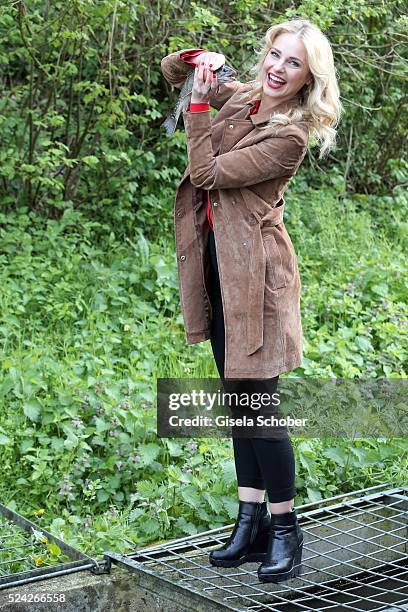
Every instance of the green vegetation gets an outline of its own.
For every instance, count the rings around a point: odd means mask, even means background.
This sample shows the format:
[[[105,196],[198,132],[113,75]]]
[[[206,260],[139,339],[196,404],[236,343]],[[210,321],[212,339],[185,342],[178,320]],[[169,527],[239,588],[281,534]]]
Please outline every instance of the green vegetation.
[[[0,454],[3,469],[0,496],[21,513],[47,509],[41,520],[46,525],[52,523],[55,533],[87,550],[130,549],[143,543],[200,531],[231,522],[237,509],[234,465],[230,440],[157,439],[154,402],[156,377],[217,376],[209,342],[187,346],[179,312],[177,278],[172,237],[148,243],[141,233],[124,244],[112,231],[96,244],[93,225],[78,214],[57,221],[22,212],[18,216],[2,215],[1,317],[2,355]],[[407,309],[404,299],[404,245],[398,223],[381,231],[364,208],[368,198],[338,199],[335,187],[316,190],[306,188],[299,173],[287,198],[288,228],[297,249],[304,291],[303,305],[305,341],[305,365],[289,375],[355,377],[378,376],[405,376],[406,351],[400,329],[406,323]],[[404,440],[327,440],[293,439],[297,462],[297,505],[381,482],[402,483],[406,475],[408,442]]]
[[[146,3],[118,1],[52,3],[35,0],[0,7],[0,61],[2,65],[0,111],[0,280],[0,459],[2,467],[0,499],[88,553],[133,549],[149,542],[190,534],[234,521],[237,509],[235,473],[230,440],[158,439],[156,435],[155,378],[217,376],[209,342],[186,346],[178,298],[172,208],[176,186],[186,163],[185,137],[181,129],[169,140],[159,127],[174,99],[159,70],[160,58],[172,50],[198,45],[221,50],[245,80],[254,43],[270,24],[285,17],[304,16],[321,25],[333,40],[346,112],[339,133],[339,148],[328,160],[316,162],[312,148],[286,194],[285,223],[297,251],[303,289],[302,305],[305,346],[304,364],[290,376],[406,377],[407,350],[403,331],[407,321],[405,252],[407,247],[406,146],[402,47],[402,2],[332,2],[324,4],[311,0],[299,3],[296,11],[285,3],[233,1],[224,9],[214,3]],[[407,439],[311,440],[293,439],[297,463],[297,505],[387,481],[397,486],[407,480]],[[183,15],[180,27],[172,26]]]

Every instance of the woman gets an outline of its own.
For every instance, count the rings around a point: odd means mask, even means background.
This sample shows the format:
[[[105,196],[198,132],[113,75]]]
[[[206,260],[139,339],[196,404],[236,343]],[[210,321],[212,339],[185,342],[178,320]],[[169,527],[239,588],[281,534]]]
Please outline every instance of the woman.
[[[295,252],[283,222],[284,190],[305,156],[310,135],[320,144],[320,158],[335,146],[336,129],[342,109],[331,47],[321,30],[307,20],[291,20],[271,27],[266,33],[255,70],[257,79],[246,84],[236,81],[218,84],[215,71],[226,62],[224,55],[202,49],[188,49],[170,54],[162,60],[162,71],[167,81],[181,89],[191,64],[196,66],[190,108],[183,111],[188,147],[189,164],[177,190],[174,216],[180,292],[187,344],[210,340],[216,364],[225,389],[243,392],[265,391],[271,395],[276,391],[279,375],[300,366],[302,358],[302,330],[300,318],[300,281]],[[292,445],[287,434],[276,437],[232,437],[238,485],[239,513],[231,536],[223,546],[210,554],[210,562],[215,566],[234,567],[249,561],[263,561],[257,571],[261,582],[280,582],[300,574],[303,537],[294,509],[295,485],[295,463]],[[211,122],[210,105],[219,111]],[[268,493],[269,511],[264,500],[265,489]]]

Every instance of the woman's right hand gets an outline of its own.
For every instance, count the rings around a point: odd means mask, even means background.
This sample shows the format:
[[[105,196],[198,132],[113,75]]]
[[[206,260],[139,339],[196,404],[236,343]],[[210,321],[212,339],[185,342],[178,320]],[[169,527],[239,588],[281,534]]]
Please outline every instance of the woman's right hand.
[[[203,79],[206,80],[207,70],[215,71],[223,65],[225,64],[225,56],[222,54],[214,52],[203,52],[192,60],[197,66],[200,66],[201,62],[204,62],[204,70]]]

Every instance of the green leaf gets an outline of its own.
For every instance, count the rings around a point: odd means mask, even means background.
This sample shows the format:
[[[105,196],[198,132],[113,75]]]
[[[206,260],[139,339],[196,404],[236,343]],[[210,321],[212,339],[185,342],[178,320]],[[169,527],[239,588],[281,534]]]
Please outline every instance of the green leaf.
[[[221,498],[217,498],[212,495],[208,492],[207,491],[202,494],[203,498],[207,501],[213,511],[218,514],[221,512],[223,505],[222,499]]]
[[[6,376],[2,382],[0,386],[0,396],[4,397],[8,394],[10,390],[14,388],[15,384],[13,380],[10,376]]]
[[[62,552],[58,545],[57,544],[53,539],[48,546],[48,549],[52,556],[57,557],[61,556]]]
[[[184,450],[181,444],[177,441],[170,439],[165,439],[165,443],[169,451],[170,456],[175,457],[177,457],[183,455],[184,451]]]
[[[226,460],[221,463],[222,472],[221,473],[222,480],[224,484],[229,485],[236,480],[236,473],[235,464],[233,460]]]
[[[371,287],[372,291],[380,295],[384,296],[388,295],[388,293],[389,289],[387,284],[385,283],[380,283],[375,285],[374,285]]]
[[[311,487],[307,487],[307,491],[310,502],[315,502],[321,500],[322,498],[321,492],[317,489]]]
[[[90,155],[91,156],[86,156],[82,158],[82,161],[87,165],[93,168],[97,166],[99,164],[99,160],[96,156]]]
[[[187,521],[184,517],[179,517],[176,522],[176,526],[183,532],[189,535],[195,535],[198,531],[197,527],[192,523]]]
[[[149,464],[157,458],[160,452],[161,448],[158,444],[152,443],[146,444],[140,444],[138,447],[138,454],[142,457],[142,461],[145,465]]]
[[[97,492],[97,498],[99,502],[104,502],[108,500],[109,499],[109,495],[105,490],[101,489],[100,488]]]
[[[346,457],[344,452],[341,448],[337,447],[333,447],[331,448],[325,449],[322,453],[324,456],[332,460],[337,464],[343,467],[344,467],[346,461]]]
[[[142,529],[143,527],[143,532],[150,535],[150,534],[154,534],[159,532],[161,528],[160,523],[156,520],[150,518],[144,521],[143,522]]]
[[[360,348],[364,351],[372,351],[374,350],[371,343],[369,339],[368,339],[364,336],[358,336],[355,338],[355,342],[358,346]]]
[[[202,502],[201,496],[198,493],[194,486],[188,485],[183,488],[181,492],[182,497],[187,504],[193,508],[195,508],[201,504]]]
[[[234,499],[227,498],[223,498],[223,503],[224,507],[228,514],[229,518],[234,519],[237,517],[239,506],[239,502]]]
[[[27,417],[28,418],[33,421],[37,421],[39,417],[40,413],[41,407],[38,401],[34,400],[30,400],[32,401],[25,402],[23,406],[23,411],[24,413]]]

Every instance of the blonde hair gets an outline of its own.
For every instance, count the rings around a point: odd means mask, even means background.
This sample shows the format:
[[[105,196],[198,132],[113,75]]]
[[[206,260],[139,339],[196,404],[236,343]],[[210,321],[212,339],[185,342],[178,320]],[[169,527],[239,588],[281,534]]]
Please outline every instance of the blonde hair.
[[[299,36],[305,47],[310,71],[313,77],[312,84],[304,85],[298,93],[299,103],[285,113],[275,112],[271,117],[266,127],[284,125],[300,121],[306,122],[309,130],[309,137],[315,138],[320,145],[320,152],[319,159],[336,147],[336,129],[343,111],[343,107],[340,101],[340,94],[331,46],[327,38],[319,28],[306,19],[294,19],[276,24],[269,28],[262,40],[263,45],[260,51],[254,52],[260,56],[257,63],[249,69],[251,73],[255,73],[256,77],[252,84],[252,90],[248,92],[248,99],[252,101],[259,98],[263,90],[263,63],[275,40],[282,33],[293,33]]]

